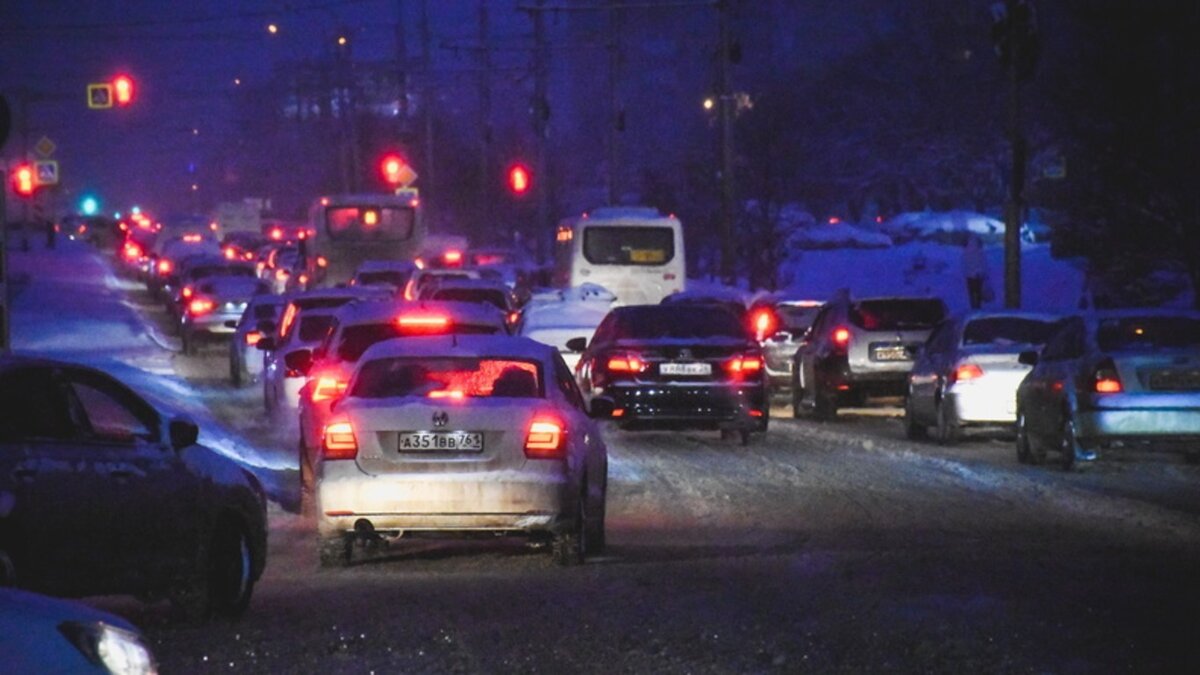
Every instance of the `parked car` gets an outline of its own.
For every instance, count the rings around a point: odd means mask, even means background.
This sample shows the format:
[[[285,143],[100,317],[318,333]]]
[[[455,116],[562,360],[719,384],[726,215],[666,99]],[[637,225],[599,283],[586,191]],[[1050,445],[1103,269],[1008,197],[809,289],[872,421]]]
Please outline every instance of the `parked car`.
[[[230,340],[230,379],[234,387],[240,386],[245,382],[253,382],[259,378],[263,370],[263,352],[257,349],[258,342],[265,336],[274,335],[287,300],[285,296],[264,294],[253,296],[235,325]]]
[[[1048,449],[1057,450],[1062,468],[1071,469],[1077,461],[1094,459],[1098,451],[1111,446],[1166,449],[1181,452],[1191,461],[1200,460],[1200,312],[1180,310],[1107,310],[1065,320],[1040,353],[1030,350],[1020,354],[1021,362],[1034,367],[1017,389],[1017,457],[1020,462],[1041,463]]]
[[[799,416],[804,409],[811,408],[820,419],[832,419],[842,405],[861,405],[871,396],[902,396],[906,393],[908,373],[912,369],[914,354],[933,329],[948,313],[942,299],[925,297],[887,297],[852,300],[847,293],[840,293],[822,307],[799,344],[793,360],[792,402],[794,415]]]
[[[64,362],[13,356],[0,358],[0,504],[0,567],[9,585],[54,595],[71,596],[121,594],[169,598],[192,618],[240,615],[246,608],[266,558],[266,501],[261,483],[235,462],[196,442],[200,431],[194,422],[159,408],[116,379],[96,369]]]
[[[181,313],[180,333],[183,353],[187,355],[196,353],[201,340],[217,337],[226,338],[235,332],[236,323],[240,318],[253,297],[269,293],[269,287],[267,283],[251,275],[241,276],[211,276],[184,287],[188,297]]]
[[[614,308],[600,324],[589,342],[577,337],[566,344],[570,349],[582,352],[575,375],[590,404],[602,399],[612,403],[613,418],[624,428],[710,428],[739,434],[743,445],[749,442],[751,432],[766,432],[769,418],[761,348],[735,314],[704,304],[634,305]]]
[[[389,340],[372,346],[362,357],[345,394],[323,434],[323,451],[316,467],[317,515],[321,563],[332,566],[351,561],[354,541],[389,536],[515,534],[550,542],[554,557],[560,564],[576,564],[603,550],[607,484],[607,450],[568,369],[553,348],[520,337],[462,335]],[[601,404],[594,410],[609,413]]]
[[[0,588],[0,653],[5,671],[12,673],[103,673],[111,675],[156,675],[157,664],[145,638],[137,628],[123,618],[94,608],[81,602],[64,600],[10,588]]]
[[[792,381],[792,360],[802,337],[811,325],[823,302],[807,298],[796,298],[784,295],[771,295],[753,301],[747,313],[750,330],[763,348],[765,368],[771,395],[790,396]]]
[[[1002,425],[1010,428],[1016,419],[1016,390],[1031,368],[1017,360],[1021,352],[1041,349],[1061,318],[1056,315],[1015,311],[973,312],[945,321],[936,327],[920,350],[909,375],[904,421],[907,436],[913,439],[926,437],[928,427],[935,427],[937,441],[954,444],[964,427]]]
[[[507,334],[507,321],[503,312],[489,305],[455,302],[421,301],[413,303],[398,301],[388,302],[353,303],[340,309],[333,328],[315,349],[300,348],[284,354],[284,365],[308,377],[298,396],[301,435],[300,467],[302,494],[311,494],[314,461],[320,449],[321,435],[331,413],[332,405],[345,391],[354,369],[363,353],[374,344],[394,338],[426,336],[438,334]]]

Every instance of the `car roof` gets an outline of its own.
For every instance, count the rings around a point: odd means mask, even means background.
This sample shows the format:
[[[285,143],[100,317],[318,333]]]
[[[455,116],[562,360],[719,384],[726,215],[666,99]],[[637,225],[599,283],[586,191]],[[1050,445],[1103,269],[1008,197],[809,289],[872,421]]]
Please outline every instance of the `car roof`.
[[[360,264],[356,270],[355,274],[370,272],[391,271],[403,271],[408,272],[417,269],[415,262],[408,260],[367,260]]]
[[[410,357],[431,358],[449,356],[481,356],[543,361],[550,361],[557,352],[556,348],[524,337],[504,335],[447,335],[393,338],[370,346],[360,359],[360,363],[383,358]]]
[[[1016,310],[985,310],[966,313],[959,318],[963,324],[976,320],[1000,318],[1017,318],[1049,322],[1055,322],[1067,317],[1068,315],[1057,314],[1045,312],[1039,312]]]
[[[389,320],[407,312],[436,312],[448,314],[458,323],[465,323],[503,327],[505,323],[505,314],[496,307],[478,303],[450,301],[420,300],[418,301],[374,302],[352,303],[339,308],[339,322],[344,325],[366,324]]]
[[[437,286],[437,290],[450,289],[472,289],[508,291],[508,286],[501,281],[495,279],[483,278],[476,279],[470,278],[465,279],[452,277],[439,282]]]

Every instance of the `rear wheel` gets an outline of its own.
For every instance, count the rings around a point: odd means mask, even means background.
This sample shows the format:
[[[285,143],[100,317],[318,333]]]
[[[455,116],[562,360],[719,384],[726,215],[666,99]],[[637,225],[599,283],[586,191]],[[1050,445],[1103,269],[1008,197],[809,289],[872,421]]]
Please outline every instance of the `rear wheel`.
[[[826,391],[818,384],[814,392],[814,413],[817,419],[824,421],[831,421],[836,418],[838,409],[836,397],[836,393]]]
[[[1044,462],[1046,455],[1046,451],[1030,433],[1026,416],[1024,412],[1018,412],[1016,427],[1016,443],[1018,460],[1032,465],[1037,465]]]
[[[911,394],[905,399],[904,423],[905,435],[908,440],[922,440],[927,438],[927,428],[918,422],[912,409],[912,399]]]
[[[230,353],[230,380],[233,387],[241,387],[244,381],[241,364],[237,358],[236,352],[231,346]]]
[[[584,560],[588,541],[587,532],[588,513],[586,495],[585,491],[581,491],[577,501],[576,511],[571,527],[557,534],[552,543],[552,555],[556,563],[562,566],[573,566],[582,564]]]
[[[799,377],[795,372],[798,371],[799,364],[794,364],[794,372],[792,379],[791,401],[793,417],[797,418],[801,417],[803,410],[802,400],[804,392],[799,383]]]
[[[254,588],[253,562],[248,539],[244,527],[234,519],[226,518],[219,522],[206,549],[202,554],[202,563],[190,585],[177,591],[172,598],[173,604],[187,619],[195,622],[204,621],[214,617],[231,618],[239,616],[247,609]]]
[[[1073,421],[1069,416],[1064,419],[1062,430],[1060,436],[1060,466],[1065,471],[1071,471],[1076,465],[1076,460],[1081,451],[1076,435],[1075,425]]]
[[[599,499],[588,512],[588,517],[585,523],[585,547],[587,554],[592,555],[602,553],[606,546],[605,522],[606,508],[606,485],[601,490],[601,495]]]
[[[300,508],[300,515],[304,517],[311,517],[315,515],[315,484],[312,467],[306,456],[303,439],[298,444]]]
[[[959,429],[955,420],[953,412],[943,396],[937,405],[937,436],[938,442],[944,445],[954,445],[959,439]]]

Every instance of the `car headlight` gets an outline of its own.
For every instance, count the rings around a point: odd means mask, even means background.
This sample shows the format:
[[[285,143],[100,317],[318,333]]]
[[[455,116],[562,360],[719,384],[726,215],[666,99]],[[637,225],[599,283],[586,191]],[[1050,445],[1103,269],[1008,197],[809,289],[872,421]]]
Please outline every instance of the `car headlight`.
[[[153,656],[139,634],[101,622],[82,623],[78,622],[65,622],[58,627],[61,633],[91,662],[104,668],[114,675],[156,675],[157,667]]]

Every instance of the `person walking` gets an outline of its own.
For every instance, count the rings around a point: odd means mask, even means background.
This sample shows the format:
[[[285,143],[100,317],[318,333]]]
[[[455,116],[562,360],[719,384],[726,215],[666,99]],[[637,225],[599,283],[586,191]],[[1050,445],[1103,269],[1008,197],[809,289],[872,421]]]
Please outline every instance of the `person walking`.
[[[969,301],[972,309],[980,309],[983,303],[984,289],[987,277],[987,263],[981,238],[976,234],[968,234],[962,257],[962,268],[966,283]]]

